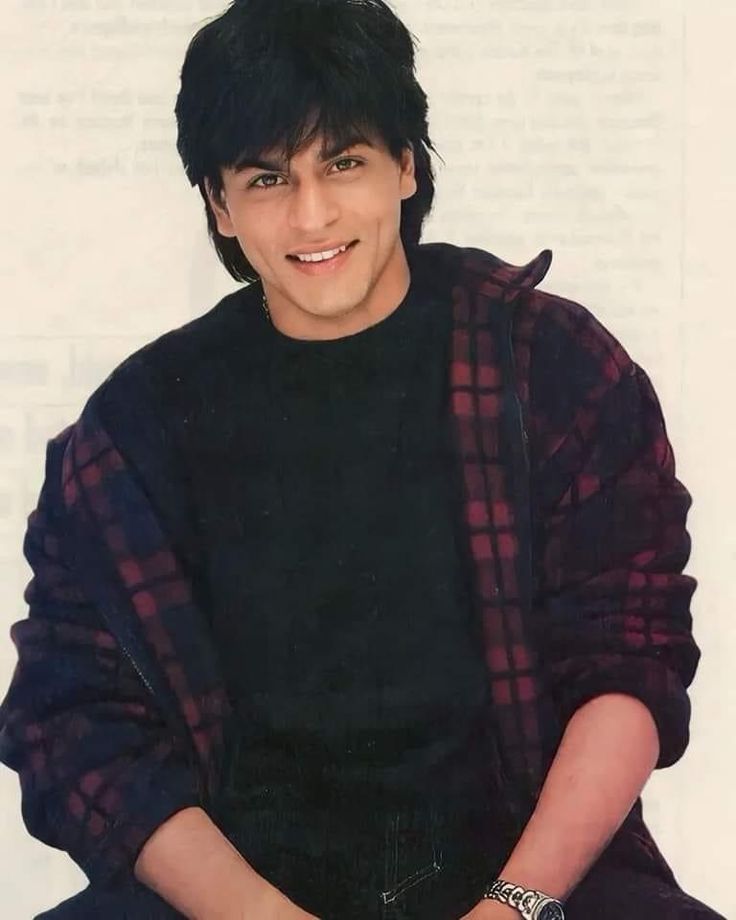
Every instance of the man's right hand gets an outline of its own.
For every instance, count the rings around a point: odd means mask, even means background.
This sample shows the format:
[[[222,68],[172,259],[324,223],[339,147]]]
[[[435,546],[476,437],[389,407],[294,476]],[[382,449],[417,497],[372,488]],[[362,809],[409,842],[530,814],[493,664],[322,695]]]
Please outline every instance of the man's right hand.
[[[144,845],[136,861],[135,874],[138,880],[152,888],[165,900],[191,920],[320,920],[299,907],[277,888],[254,870],[203,809],[195,806],[182,809],[157,828]]]
[[[265,920],[321,920],[316,916],[302,909],[276,888],[271,888],[265,895],[263,900],[257,905],[252,904],[246,907],[240,908],[238,912],[227,918],[227,920]]]

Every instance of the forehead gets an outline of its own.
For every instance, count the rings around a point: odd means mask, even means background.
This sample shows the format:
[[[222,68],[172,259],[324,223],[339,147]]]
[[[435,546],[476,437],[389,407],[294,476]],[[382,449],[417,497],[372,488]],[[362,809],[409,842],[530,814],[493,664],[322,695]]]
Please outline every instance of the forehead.
[[[380,146],[380,140],[374,136],[365,132],[355,131],[348,131],[342,137],[334,138],[321,134],[315,135],[309,142],[302,145],[294,154],[295,156],[309,152],[323,160],[331,158],[349,147],[361,145]],[[285,155],[285,150],[281,148],[264,148],[260,154],[278,159],[282,159]]]

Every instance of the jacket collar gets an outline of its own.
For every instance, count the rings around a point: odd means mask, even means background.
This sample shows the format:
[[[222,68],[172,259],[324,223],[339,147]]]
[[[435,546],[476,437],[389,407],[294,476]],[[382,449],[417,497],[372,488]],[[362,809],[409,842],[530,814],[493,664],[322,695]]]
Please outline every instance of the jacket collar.
[[[437,271],[437,262],[442,263],[442,271],[454,280],[454,286],[467,287],[483,295],[499,298],[508,303],[514,300],[522,290],[536,287],[546,276],[552,261],[552,250],[544,249],[526,264],[518,265],[507,262],[490,252],[474,247],[461,247],[441,242],[420,244],[414,251],[424,262],[430,271]]]

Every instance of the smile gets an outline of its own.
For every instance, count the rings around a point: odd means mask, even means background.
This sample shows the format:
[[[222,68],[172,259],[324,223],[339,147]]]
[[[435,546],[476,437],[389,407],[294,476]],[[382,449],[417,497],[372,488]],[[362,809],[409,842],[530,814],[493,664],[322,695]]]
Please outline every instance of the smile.
[[[335,271],[345,264],[358,241],[357,240],[338,250],[331,250],[325,253],[310,254],[309,258],[289,255],[287,257],[293,266],[303,273],[311,275],[331,273]]]

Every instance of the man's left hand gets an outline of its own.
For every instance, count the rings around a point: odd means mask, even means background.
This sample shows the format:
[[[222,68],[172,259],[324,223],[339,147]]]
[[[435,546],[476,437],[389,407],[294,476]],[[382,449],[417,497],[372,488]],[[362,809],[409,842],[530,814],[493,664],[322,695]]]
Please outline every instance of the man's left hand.
[[[469,912],[462,916],[459,920],[520,920],[521,916],[515,908],[497,901],[489,899],[483,899]]]

